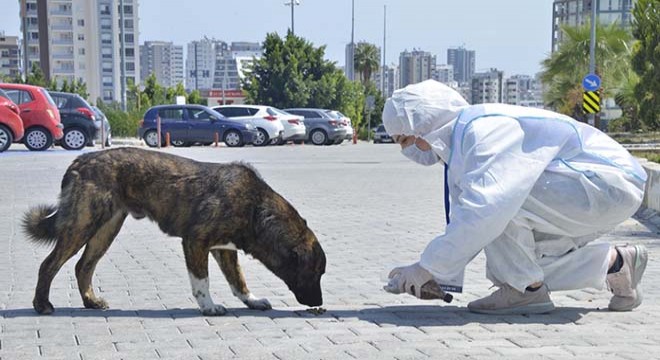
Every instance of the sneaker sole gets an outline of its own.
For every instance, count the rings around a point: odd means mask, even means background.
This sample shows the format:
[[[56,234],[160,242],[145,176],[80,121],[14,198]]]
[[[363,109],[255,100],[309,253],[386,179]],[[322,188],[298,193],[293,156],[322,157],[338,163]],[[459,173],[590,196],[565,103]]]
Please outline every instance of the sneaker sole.
[[[538,314],[542,314],[550,312],[556,308],[552,302],[548,302],[546,303],[531,304],[512,308],[498,309],[480,309],[470,308],[468,305],[468,310],[475,313],[494,315],[517,315]]]

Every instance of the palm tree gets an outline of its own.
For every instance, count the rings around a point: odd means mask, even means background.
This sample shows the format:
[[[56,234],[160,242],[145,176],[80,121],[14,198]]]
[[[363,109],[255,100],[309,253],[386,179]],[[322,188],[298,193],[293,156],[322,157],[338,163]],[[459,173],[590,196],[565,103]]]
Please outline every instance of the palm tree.
[[[376,71],[378,71],[379,67],[380,57],[378,48],[373,44],[365,42],[361,42],[357,44],[354,56],[354,65],[355,69],[360,75],[360,79],[363,85],[366,85],[371,79],[371,75]]]
[[[563,26],[562,30],[566,35],[558,50],[542,62],[544,69],[541,76],[543,83],[548,86],[545,96],[545,101],[550,107],[564,112],[568,115],[575,115],[576,101],[581,104],[580,96],[582,78],[589,73],[590,24],[586,24],[579,27]],[[629,31],[614,23],[606,26],[597,24],[596,39],[596,73],[601,77],[603,90],[601,98],[614,97],[623,84],[628,81],[629,75],[632,37]]]

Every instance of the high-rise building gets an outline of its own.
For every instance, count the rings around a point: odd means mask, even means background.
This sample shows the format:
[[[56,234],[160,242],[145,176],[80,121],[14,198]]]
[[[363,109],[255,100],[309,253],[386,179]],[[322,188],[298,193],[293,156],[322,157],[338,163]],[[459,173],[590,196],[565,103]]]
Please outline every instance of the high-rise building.
[[[475,71],[476,56],[474,50],[468,50],[463,47],[456,48],[451,48],[447,50],[447,64],[453,66],[454,72],[454,80],[461,84],[469,83]]]
[[[503,103],[503,72],[496,69],[490,69],[488,72],[476,73],[472,76],[471,85],[471,104],[490,103]]]
[[[255,58],[260,58],[263,53],[261,45],[255,42],[232,42],[230,46],[216,51],[216,60],[213,85],[213,89],[234,90],[239,90],[241,87],[241,81],[244,76],[244,70],[252,64]]]
[[[399,85],[401,87],[420,82],[426,80],[431,79],[436,65],[436,57],[430,53],[415,49],[411,52],[405,51],[400,54],[399,63],[400,78]]]
[[[19,41],[18,36],[6,36],[4,33],[0,32],[0,78],[4,76],[12,78],[16,78],[20,76],[20,62]]]
[[[192,90],[201,89],[212,89],[214,80],[214,75],[216,60],[216,51],[222,52],[228,49],[227,44],[221,41],[205,37],[198,41],[193,41],[187,44],[186,73],[186,89]]]
[[[561,30],[561,25],[577,26],[584,25],[590,22],[592,11],[591,4],[593,0],[554,0],[553,4],[552,37],[552,52],[556,51],[564,36]],[[602,24],[611,24],[615,22],[626,28],[631,26],[632,17],[631,12],[635,4],[636,0],[594,0],[597,6],[596,13],[598,22]]]
[[[184,79],[183,52],[183,46],[175,45],[171,42],[155,41],[146,41],[140,48],[140,67],[141,71],[140,78],[145,79],[153,73],[161,86],[167,87],[171,87],[175,86],[179,83],[183,83]]]
[[[29,71],[33,63],[39,64],[47,79],[53,79],[59,82],[81,80],[85,82],[92,102],[99,98],[105,101],[121,101],[122,65],[125,71],[125,78],[128,83],[139,83],[138,10],[138,0],[20,0],[24,42],[23,53],[23,67]],[[121,61],[122,46],[124,50],[124,62]]]
[[[453,83],[455,82],[454,77],[454,70],[453,65],[440,64],[442,65],[436,65],[435,69],[434,69],[432,78],[437,81],[447,84]]]
[[[526,75],[515,75],[504,80],[503,89],[503,102],[507,104],[534,107],[543,107],[543,103],[541,86],[539,79]]]

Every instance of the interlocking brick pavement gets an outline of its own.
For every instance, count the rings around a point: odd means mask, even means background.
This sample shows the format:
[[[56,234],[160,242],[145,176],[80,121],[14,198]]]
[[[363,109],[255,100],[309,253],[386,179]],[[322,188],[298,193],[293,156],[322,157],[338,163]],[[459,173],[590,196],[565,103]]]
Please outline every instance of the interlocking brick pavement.
[[[468,313],[465,304],[490,292],[481,254],[467,267],[465,293],[456,295],[453,304],[418,300],[410,296],[388,294],[381,289],[390,268],[414,262],[430,239],[444,230],[441,167],[423,167],[406,160],[394,145],[363,144],[319,147],[306,145],[259,148],[174,148],[160,150],[215,163],[238,160],[251,162],[274,189],[287,198],[307,220],[325,249],[328,260],[327,272],[323,279],[325,314],[318,316],[306,312],[306,307],[299,305],[284,283],[249,256],[239,256],[250,288],[257,297],[268,297],[275,309],[265,312],[249,310],[233,297],[219,269],[210,262],[211,290],[216,302],[224,304],[230,311],[223,317],[202,317],[192,296],[179,240],[163,235],[151,221],[128,219],[107,255],[100,261],[93,281],[98,294],[109,302],[109,311],[83,310],[74,275],[75,258],[66,263],[53,282],[50,299],[57,311],[51,316],[36,316],[31,305],[38,267],[50,249],[27,242],[19,227],[22,214],[31,205],[56,202],[63,172],[78,153],[56,149],[34,154],[17,145],[0,156],[0,359],[380,359],[473,359],[660,358],[659,287],[654,285],[660,280],[658,232],[646,215],[644,221],[630,219],[605,236],[601,241],[639,243],[649,247],[650,260],[644,280],[645,300],[640,308],[630,313],[611,313],[605,310],[610,296],[607,291],[590,289],[551,294],[558,308],[550,314],[534,316],[490,316]]]

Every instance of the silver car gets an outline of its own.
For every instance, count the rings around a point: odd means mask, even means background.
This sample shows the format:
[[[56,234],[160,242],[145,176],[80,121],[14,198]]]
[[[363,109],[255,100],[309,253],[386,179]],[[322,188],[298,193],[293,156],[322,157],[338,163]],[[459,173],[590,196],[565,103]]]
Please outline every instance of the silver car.
[[[340,120],[336,119],[325,109],[303,108],[295,108],[293,109],[282,109],[286,112],[303,117],[306,130],[306,140],[316,145],[325,145],[340,144],[346,138],[347,130]]]
[[[394,141],[390,135],[386,132],[384,125],[381,124],[375,129],[374,134],[374,143],[394,143]]]

